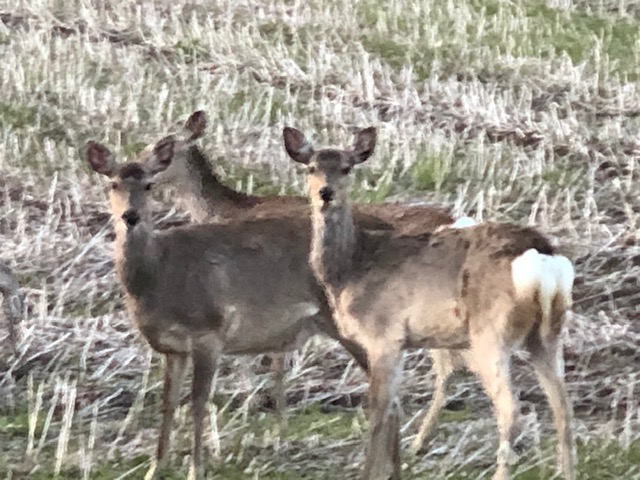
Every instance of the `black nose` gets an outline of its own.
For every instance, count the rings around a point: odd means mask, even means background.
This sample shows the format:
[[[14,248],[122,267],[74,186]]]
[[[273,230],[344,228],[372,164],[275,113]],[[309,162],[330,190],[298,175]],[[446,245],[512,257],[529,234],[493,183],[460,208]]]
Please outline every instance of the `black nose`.
[[[133,227],[134,226],[139,222],[140,218],[140,217],[136,210],[132,209],[128,209],[122,216],[123,219],[129,227]]]
[[[326,203],[330,202],[333,200],[334,194],[333,190],[329,187],[325,186],[320,189],[319,193],[322,200]]]

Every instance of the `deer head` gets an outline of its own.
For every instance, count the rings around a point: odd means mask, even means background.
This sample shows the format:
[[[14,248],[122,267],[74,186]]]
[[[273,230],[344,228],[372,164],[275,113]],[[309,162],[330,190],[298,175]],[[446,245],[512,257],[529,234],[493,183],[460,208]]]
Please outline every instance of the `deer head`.
[[[204,111],[200,110],[192,113],[184,124],[180,133],[166,136],[157,142],[149,153],[141,161],[154,177],[154,183],[162,184],[171,183],[178,183],[188,177],[189,150],[197,139],[201,138],[207,126],[207,119]],[[174,146],[171,150],[161,147],[170,143]]]
[[[86,152],[88,163],[94,171],[107,177],[110,182],[110,190],[109,194],[113,219],[122,219],[128,228],[132,228],[148,215],[148,198],[153,185],[153,176],[166,168],[171,162],[166,160],[172,158],[175,145],[175,138],[167,137],[155,145],[151,154],[160,161],[152,166],[136,161],[131,161],[121,164],[117,163],[114,156],[106,146],[93,141],[89,141],[86,148]]]
[[[292,160],[307,166],[308,176],[308,190],[312,205],[324,211],[332,206],[341,207],[348,199],[348,178],[353,166],[365,162],[374,152],[376,140],[376,130],[374,126],[362,130],[357,134],[353,147],[345,150],[339,149],[323,149],[316,152],[311,144],[298,129],[286,127],[283,131],[285,149]]]

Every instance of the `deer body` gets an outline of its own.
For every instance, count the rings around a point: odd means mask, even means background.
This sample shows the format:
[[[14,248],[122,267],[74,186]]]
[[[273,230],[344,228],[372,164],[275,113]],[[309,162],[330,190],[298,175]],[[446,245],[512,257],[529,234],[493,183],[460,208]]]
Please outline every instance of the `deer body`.
[[[304,338],[316,332],[315,325],[307,320],[319,312],[318,299],[311,295],[312,290],[306,286],[314,280],[303,275],[290,274],[298,281],[289,286],[290,296],[285,296],[282,289],[272,287],[274,282],[259,282],[266,272],[281,273],[283,263],[295,270],[293,262],[305,260],[303,251],[296,255],[295,235],[286,236],[291,227],[290,222],[257,222],[227,225],[198,225],[175,228],[158,234],[142,222],[118,240],[117,249],[123,251],[117,267],[127,294],[127,304],[141,332],[155,350],[164,353],[189,353],[188,338],[213,330],[219,331],[224,341],[223,352],[235,354],[251,354],[292,349]],[[284,235],[277,244],[267,232],[277,227]],[[169,343],[185,347],[168,348]]]
[[[310,263],[315,275],[326,291],[342,336],[361,346],[367,352],[370,382],[370,425],[364,472],[365,479],[400,478],[399,414],[395,398],[401,371],[403,349],[414,346],[442,349],[464,349],[468,364],[480,378],[494,405],[499,433],[496,480],[507,479],[512,443],[517,435],[517,400],[511,390],[509,364],[513,350],[522,347],[526,349],[553,410],[559,441],[559,466],[566,479],[573,479],[573,441],[570,428],[571,408],[562,379],[560,335],[566,312],[570,308],[573,269],[568,259],[555,254],[548,240],[535,230],[508,224],[485,224],[459,229],[447,229],[428,235],[399,235],[394,232],[372,236],[354,221],[348,193],[348,175],[354,165],[366,161],[373,152],[376,136],[372,128],[361,131],[352,150],[323,149],[317,152],[309,146],[303,150],[287,150],[293,160],[308,165],[308,186],[312,209],[313,229]]]

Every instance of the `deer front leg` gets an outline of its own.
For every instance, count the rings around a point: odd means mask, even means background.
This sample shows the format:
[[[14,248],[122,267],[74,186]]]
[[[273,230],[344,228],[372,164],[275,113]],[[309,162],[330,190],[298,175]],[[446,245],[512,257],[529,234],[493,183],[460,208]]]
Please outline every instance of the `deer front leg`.
[[[162,419],[157,446],[155,463],[147,473],[145,478],[153,478],[157,475],[157,471],[167,466],[170,447],[170,443],[174,413],[176,408],[179,404],[181,388],[184,380],[188,358],[186,355],[178,354],[167,354],[165,357],[165,364],[162,403]]]
[[[284,381],[284,374],[286,359],[286,354],[282,353],[275,353],[270,354],[271,360],[271,367],[274,373],[274,384],[273,393],[275,400],[276,415],[281,419],[284,417],[284,413],[287,404],[286,399],[286,395]]]
[[[370,403],[369,430],[369,440],[366,453],[364,473],[364,480],[380,480],[399,479],[401,471],[400,455],[399,412],[395,399],[398,386],[401,379],[402,367],[401,352],[399,348],[375,356],[369,355],[370,378],[369,399]]]
[[[222,351],[222,343],[217,335],[211,334],[200,338],[192,353],[193,367],[192,400],[194,431],[192,450],[192,460],[188,480],[199,480],[204,479],[204,468],[202,462],[202,436],[204,429],[204,422],[206,411],[206,405],[210,395],[213,376],[214,376],[218,358]]]

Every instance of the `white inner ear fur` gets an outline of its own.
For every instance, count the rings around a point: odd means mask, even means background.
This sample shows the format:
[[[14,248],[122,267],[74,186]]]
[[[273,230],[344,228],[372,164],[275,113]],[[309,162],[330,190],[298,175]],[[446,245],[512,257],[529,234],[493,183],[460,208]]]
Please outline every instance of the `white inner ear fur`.
[[[297,152],[301,155],[309,155],[313,153],[314,151],[313,145],[308,141],[305,140],[305,142],[300,148]]]

